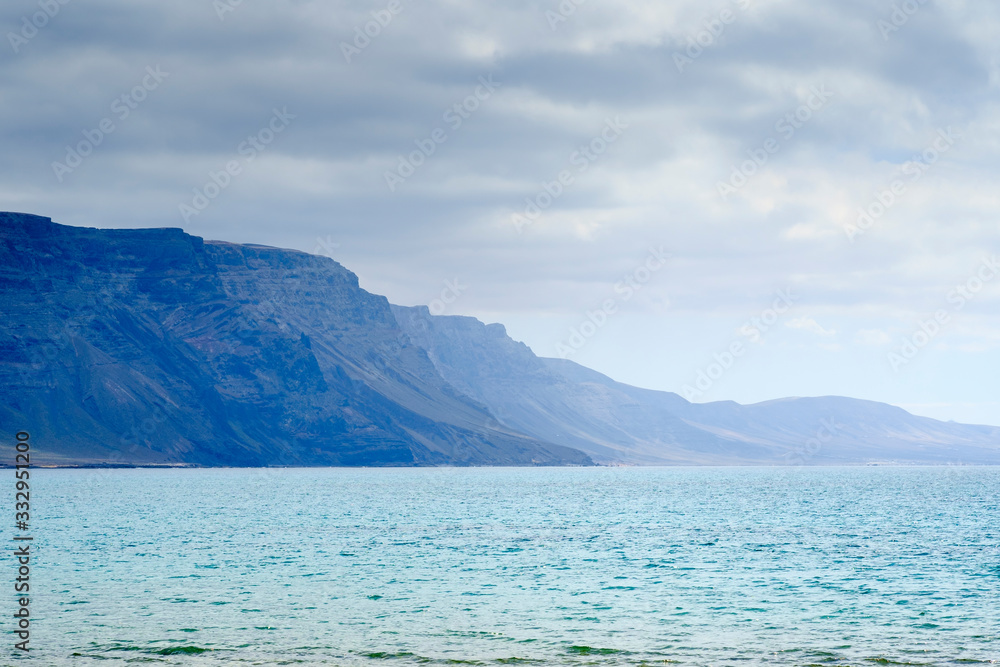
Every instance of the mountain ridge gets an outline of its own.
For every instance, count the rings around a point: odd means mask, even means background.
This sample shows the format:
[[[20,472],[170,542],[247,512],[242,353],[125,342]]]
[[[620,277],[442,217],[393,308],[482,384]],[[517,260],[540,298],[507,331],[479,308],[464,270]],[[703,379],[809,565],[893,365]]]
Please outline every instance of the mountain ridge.
[[[783,399],[745,406],[732,402],[693,404],[676,394],[631,387],[567,360],[541,358],[507,335],[505,327],[468,317],[430,315],[427,307],[401,307],[360,288],[357,276],[330,258],[264,245],[205,240],[175,228],[107,230],[60,225],[42,216],[0,212],[0,300],[6,323],[0,330],[0,432],[32,431],[39,463],[60,465],[517,465],[663,465],[858,464],[877,460],[911,463],[1000,463],[1000,429],[936,422],[888,405],[839,397]]]
[[[895,405],[835,396],[774,399],[744,406],[731,400],[693,404],[678,394],[629,386],[566,359],[536,357],[524,344],[508,339],[501,325],[485,325],[470,317],[430,315],[426,306],[392,307],[399,323],[427,353],[445,379],[491,409],[501,423],[534,436],[582,449],[600,463],[681,464],[858,464],[893,461],[903,463],[1000,463],[1000,427],[948,423],[913,415]]]
[[[0,223],[0,297],[9,325],[0,330],[0,370],[4,377],[0,424],[9,433],[25,424],[38,432],[36,454],[55,463],[192,463],[203,465],[591,465],[586,455],[492,425],[489,413],[442,382],[422,351],[410,345],[397,326],[385,298],[361,290],[356,276],[331,259],[293,251],[205,241],[176,229],[103,230],[62,226],[37,216],[1,214]]]

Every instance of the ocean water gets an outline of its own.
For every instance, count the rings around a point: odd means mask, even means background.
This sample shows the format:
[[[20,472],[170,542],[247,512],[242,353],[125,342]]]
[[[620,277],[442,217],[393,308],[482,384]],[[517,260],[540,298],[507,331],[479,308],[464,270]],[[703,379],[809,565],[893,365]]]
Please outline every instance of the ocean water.
[[[102,665],[534,665],[967,665],[1000,662],[1000,468],[954,467],[933,468],[373,469],[197,470],[32,470],[32,650],[28,659],[12,657],[13,595],[7,595],[1,665]],[[8,580],[16,567],[7,558]]]

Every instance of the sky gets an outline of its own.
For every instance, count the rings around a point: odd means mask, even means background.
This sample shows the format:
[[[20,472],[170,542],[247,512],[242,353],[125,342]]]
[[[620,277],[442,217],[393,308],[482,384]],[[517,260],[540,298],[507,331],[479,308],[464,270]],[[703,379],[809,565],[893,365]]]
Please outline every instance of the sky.
[[[204,238],[272,245],[328,255],[358,274],[362,286],[401,305],[429,304],[433,312],[499,322],[541,356],[564,356],[630,384],[680,393],[692,400],[755,402],[788,396],[842,395],[891,403],[936,419],[1000,425],[1000,159],[1000,4],[959,0],[685,0],[321,1],[300,0],[7,0],[0,9],[4,38],[0,48],[0,209],[35,213],[65,224],[98,227],[179,227]]]

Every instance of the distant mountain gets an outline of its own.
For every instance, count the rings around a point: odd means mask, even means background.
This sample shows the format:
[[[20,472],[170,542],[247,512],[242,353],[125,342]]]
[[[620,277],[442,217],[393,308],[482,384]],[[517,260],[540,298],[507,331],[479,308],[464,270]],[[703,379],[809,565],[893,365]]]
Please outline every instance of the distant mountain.
[[[331,259],[275,248],[203,240],[176,229],[112,230],[66,227],[37,216],[0,212],[0,448],[10,462],[15,431],[31,431],[35,464],[117,464],[414,466],[419,465],[502,465],[864,463],[1000,463],[1000,429],[938,422],[886,405],[843,398],[788,399],[747,406],[730,402],[691,404],[676,394],[632,388],[569,361],[536,357],[527,346],[509,339],[503,326],[464,317],[432,317],[425,307],[403,308],[360,289],[356,276]]]
[[[486,409],[444,382],[427,357],[398,327],[386,299],[360,290],[356,276],[331,259],[267,247],[204,241],[176,229],[106,230],[66,227],[37,216],[5,213],[0,214],[0,430],[7,451],[18,429],[31,432],[35,463],[183,463],[203,465],[590,465],[590,459],[578,451],[519,434],[496,423]]]
[[[400,326],[427,353],[439,372],[452,386],[490,409],[500,424],[535,437],[580,449],[601,463],[650,464],[855,464],[880,462],[958,464],[1000,463],[1000,428],[947,423],[915,416],[890,405],[839,397],[782,399],[748,406],[727,401],[695,405],[672,393],[641,389],[623,384],[568,360],[539,358],[526,346],[509,338],[501,324],[486,325],[471,317],[431,316],[426,307],[392,307]]]

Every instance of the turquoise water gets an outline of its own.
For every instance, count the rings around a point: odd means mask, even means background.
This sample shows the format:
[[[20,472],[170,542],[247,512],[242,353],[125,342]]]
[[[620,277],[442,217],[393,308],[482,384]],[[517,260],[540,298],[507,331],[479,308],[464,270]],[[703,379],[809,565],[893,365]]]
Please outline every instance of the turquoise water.
[[[1000,660],[1000,468],[940,468],[766,469],[579,469],[203,470],[33,471],[33,653],[28,660],[9,658],[9,637],[1,663],[22,665],[425,665],[468,664],[609,665],[767,665],[986,664]],[[10,612],[3,611],[4,630],[11,630]]]

